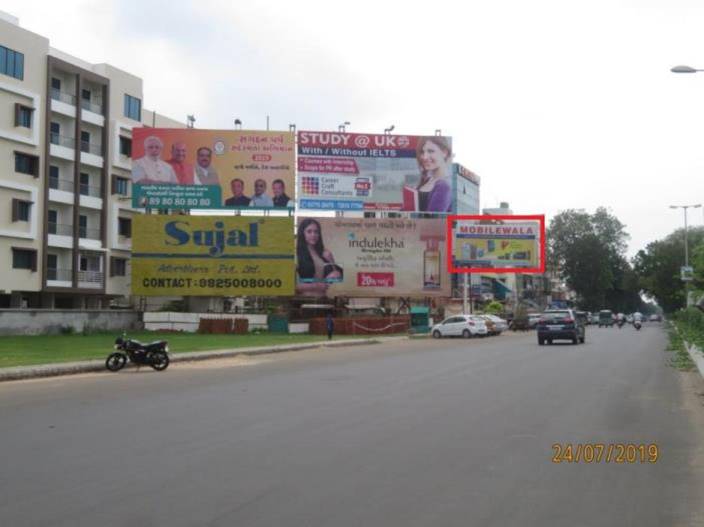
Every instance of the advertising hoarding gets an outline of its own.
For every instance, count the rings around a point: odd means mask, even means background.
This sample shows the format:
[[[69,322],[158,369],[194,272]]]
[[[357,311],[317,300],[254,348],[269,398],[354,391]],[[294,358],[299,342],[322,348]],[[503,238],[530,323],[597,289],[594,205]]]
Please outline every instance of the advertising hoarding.
[[[132,134],[132,164],[133,208],[204,209],[280,209],[294,206],[293,194],[294,190],[295,158],[294,134],[289,132],[213,130],[160,128],[134,128]]]
[[[517,215],[456,215],[447,217],[447,230],[450,243],[449,257],[447,263],[449,272],[530,273],[544,273],[545,231],[544,216],[540,215],[525,216]]]
[[[453,208],[452,163],[452,142],[451,137],[386,135],[302,131],[298,133],[298,196],[300,208],[318,210],[398,210],[424,212],[451,213]]]
[[[132,293],[136,295],[157,296],[288,296],[293,294],[295,266],[294,252],[293,219],[288,217],[261,218],[240,216],[189,216],[139,215],[134,217],[132,257]]]
[[[296,287],[297,294],[307,296],[336,296],[379,297],[406,296],[427,297],[450,297],[450,278],[443,265],[446,254],[446,232],[444,219],[357,219],[335,218],[299,218],[296,245],[297,260]]]

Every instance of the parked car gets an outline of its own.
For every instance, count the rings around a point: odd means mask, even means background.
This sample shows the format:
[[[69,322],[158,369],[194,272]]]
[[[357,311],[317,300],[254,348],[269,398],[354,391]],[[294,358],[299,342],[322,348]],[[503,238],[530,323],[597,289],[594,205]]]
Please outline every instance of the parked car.
[[[468,338],[475,336],[486,336],[488,332],[485,320],[476,315],[457,315],[449,317],[432,327],[431,333],[434,338],[457,336]]]
[[[649,318],[649,321],[661,322],[661,316],[658,314],[651,314]]]
[[[496,315],[487,314],[483,316],[492,322],[495,328],[496,335],[500,334],[508,329],[508,322],[500,317]]]
[[[542,345],[546,342],[551,345],[554,340],[571,340],[573,344],[585,343],[585,315],[581,315],[570,309],[561,309],[559,310],[548,310],[544,312],[540,320],[537,328],[539,345]]]
[[[600,310],[599,315],[598,327],[613,327],[614,321],[614,317],[612,311],[608,310]]]
[[[483,319],[486,325],[487,329],[487,333],[489,336],[498,335],[499,333],[497,332],[495,323],[490,319],[489,319],[487,315],[478,315],[479,317]]]

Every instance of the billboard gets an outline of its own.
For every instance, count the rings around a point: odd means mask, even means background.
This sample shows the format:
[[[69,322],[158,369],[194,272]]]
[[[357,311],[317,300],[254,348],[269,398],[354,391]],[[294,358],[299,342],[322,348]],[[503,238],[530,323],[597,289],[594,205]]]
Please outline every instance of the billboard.
[[[450,137],[385,135],[300,131],[298,135],[298,198],[300,208],[318,210],[398,210],[424,212],[451,213],[453,208],[452,161],[452,141]]]
[[[293,207],[295,163],[294,134],[289,132],[146,128],[133,128],[132,137],[132,164],[133,208],[202,209],[242,209],[246,208],[271,209]]]
[[[242,296],[246,295],[269,296],[288,296],[293,294],[295,265],[294,254],[293,219],[288,217],[261,218],[241,216],[191,216],[139,215],[134,217],[132,256],[132,294],[152,296]]]
[[[296,275],[296,294],[307,296],[355,296],[359,297],[418,296],[450,296],[450,279],[443,264],[446,254],[446,239],[445,222],[443,218],[427,219],[357,219],[335,218],[299,218],[296,243],[297,266]]]
[[[449,272],[520,273],[543,273],[545,269],[545,224],[543,215],[456,215],[447,217],[447,234],[450,241],[447,264]]]

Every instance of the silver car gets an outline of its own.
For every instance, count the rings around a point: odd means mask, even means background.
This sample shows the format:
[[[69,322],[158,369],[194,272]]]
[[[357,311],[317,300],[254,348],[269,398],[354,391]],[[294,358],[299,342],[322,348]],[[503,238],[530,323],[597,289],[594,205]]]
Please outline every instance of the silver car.
[[[508,329],[508,325],[507,321],[495,315],[487,314],[483,316],[493,322],[495,329],[496,334],[500,334]]]
[[[485,336],[488,332],[485,321],[481,317],[473,315],[456,315],[447,318],[438,324],[434,325],[431,330],[431,333],[434,338],[457,336],[468,338],[475,336]]]

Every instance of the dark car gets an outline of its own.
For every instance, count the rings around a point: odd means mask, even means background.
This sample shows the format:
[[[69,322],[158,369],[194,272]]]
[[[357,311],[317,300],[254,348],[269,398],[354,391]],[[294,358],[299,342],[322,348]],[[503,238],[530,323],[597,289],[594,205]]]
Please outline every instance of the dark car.
[[[571,340],[573,344],[585,343],[585,325],[586,319],[585,314],[568,309],[561,309],[559,310],[551,310],[545,311],[539,321],[537,328],[539,345],[543,345],[547,341],[548,344],[552,344],[553,340]]]

